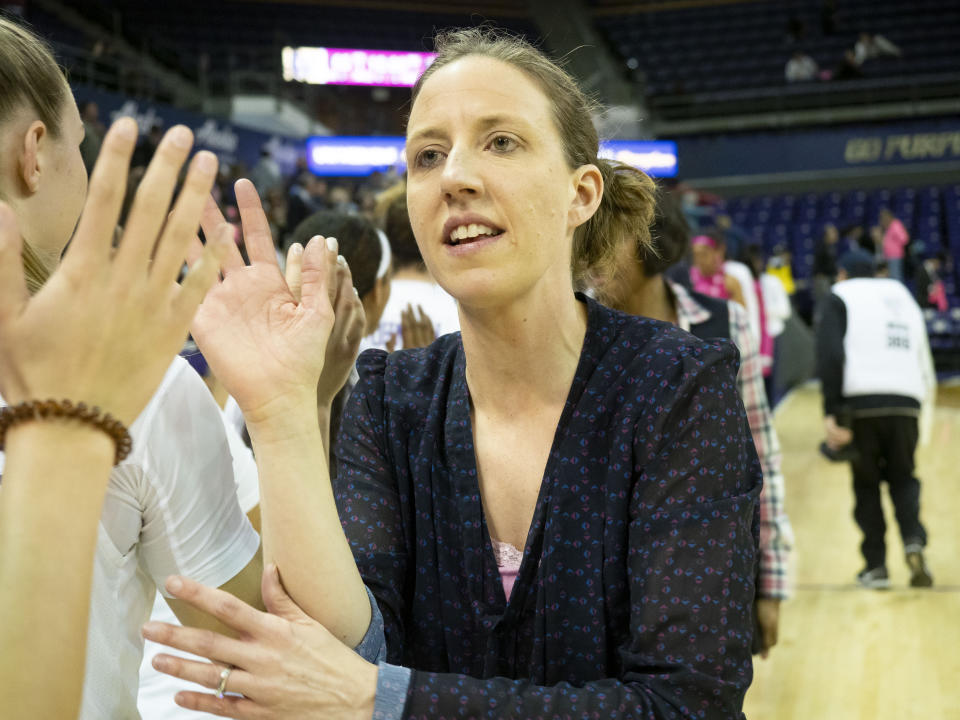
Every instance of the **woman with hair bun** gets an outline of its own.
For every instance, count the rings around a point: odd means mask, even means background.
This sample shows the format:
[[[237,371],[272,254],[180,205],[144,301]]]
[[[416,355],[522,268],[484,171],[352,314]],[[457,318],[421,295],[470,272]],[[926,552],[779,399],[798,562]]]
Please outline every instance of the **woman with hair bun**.
[[[212,665],[158,657],[160,670],[242,698],[183,692],[176,701],[193,709],[236,718],[326,717],[359,718],[544,717],[742,718],[742,701],[752,676],[750,645],[757,554],[759,467],[736,386],[736,352],[729,344],[702,342],[667,323],[621,315],[574,291],[580,282],[613,266],[620,237],[611,228],[627,212],[639,238],[648,238],[655,202],[653,185],[643,173],[600,160],[590,104],[571,76],[523,40],[482,29],[445,32],[436,39],[438,57],[415,85],[407,133],[409,215],[424,261],[437,282],[458,301],[462,333],[442,336],[425,349],[364,352],[336,447],[339,470],[332,487],[320,469],[304,478],[288,476],[270,504],[285,494],[324,543],[335,497],[352,562],[371,598],[371,620],[357,624],[355,609],[368,601],[354,586],[340,546],[323,546],[324,561],[311,569],[330,592],[305,615],[283,591],[276,568],[266,569],[263,593],[270,614],[259,613],[221,592],[179,577],[168,582],[167,591],[233,627],[240,640],[156,624],[144,628],[148,638],[215,659]],[[291,365],[271,362],[275,349],[243,358],[246,402],[262,402],[254,389],[291,379]],[[245,322],[275,346],[288,336],[265,315]],[[222,342],[241,344],[248,331],[223,313]],[[242,305],[250,289],[238,286],[216,302]],[[291,413],[290,404],[274,402],[270,412]],[[321,346],[296,357],[323,355]],[[644,192],[623,193],[626,183]]]

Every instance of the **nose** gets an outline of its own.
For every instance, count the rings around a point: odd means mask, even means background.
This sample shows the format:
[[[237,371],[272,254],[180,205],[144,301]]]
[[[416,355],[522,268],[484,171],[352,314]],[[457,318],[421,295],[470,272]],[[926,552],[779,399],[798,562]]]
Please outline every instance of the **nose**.
[[[479,174],[476,159],[469,150],[455,147],[449,153],[444,164],[441,180],[441,191],[447,201],[455,201],[462,198],[473,197],[479,194],[482,190],[482,184]]]

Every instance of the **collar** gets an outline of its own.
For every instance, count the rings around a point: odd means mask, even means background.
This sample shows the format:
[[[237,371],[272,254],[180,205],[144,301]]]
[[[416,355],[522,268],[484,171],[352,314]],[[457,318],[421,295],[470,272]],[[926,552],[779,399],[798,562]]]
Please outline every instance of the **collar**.
[[[679,327],[685,331],[689,332],[692,325],[706,322],[711,316],[711,312],[698,303],[683,286],[668,279],[664,278],[669,293],[672,297],[677,314]]]

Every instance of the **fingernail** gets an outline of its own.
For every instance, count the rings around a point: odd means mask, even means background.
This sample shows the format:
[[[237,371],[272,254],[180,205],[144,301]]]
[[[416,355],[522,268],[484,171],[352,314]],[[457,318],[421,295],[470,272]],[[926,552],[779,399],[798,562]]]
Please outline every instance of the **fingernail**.
[[[338,243],[336,238],[332,237],[328,237],[326,240],[328,250],[331,252],[337,252],[338,248]]]
[[[166,581],[166,587],[169,592],[173,593],[177,593],[182,589],[183,585],[182,581],[179,577],[173,576]]]
[[[152,661],[152,665],[155,669],[159,671],[163,671],[167,666],[167,659],[160,656],[155,656]]]
[[[176,126],[169,132],[169,138],[173,145],[181,149],[187,149],[191,147],[192,143],[192,133],[184,126]]]
[[[216,156],[212,153],[203,150],[202,152],[198,153],[195,161],[197,169],[204,173],[204,174],[211,175],[215,173],[218,166],[218,162]]]
[[[347,262],[343,255],[338,255],[337,259],[337,263],[342,266],[347,267]]]
[[[358,291],[356,287],[353,287],[353,291],[354,291],[356,297],[359,298],[360,296]]]
[[[304,250],[303,246],[299,243],[293,243],[290,247],[290,252],[295,256],[302,255]]]
[[[124,117],[117,120],[114,126],[115,127],[115,131],[120,138],[127,140],[131,140],[137,138],[139,134],[138,126],[135,120],[131,117]]]
[[[154,634],[160,631],[162,625],[158,622],[150,621],[145,623],[142,627],[142,633],[145,635],[150,634]]]

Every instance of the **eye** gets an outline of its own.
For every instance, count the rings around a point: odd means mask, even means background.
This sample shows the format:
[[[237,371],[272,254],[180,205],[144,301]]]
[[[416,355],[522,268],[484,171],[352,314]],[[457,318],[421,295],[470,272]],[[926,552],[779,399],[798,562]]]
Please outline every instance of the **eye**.
[[[505,135],[497,135],[490,141],[490,147],[497,152],[510,152],[518,147],[518,142],[512,137]]]
[[[442,158],[443,153],[438,150],[430,148],[422,150],[416,155],[415,162],[415,167],[428,169],[438,164]]]

